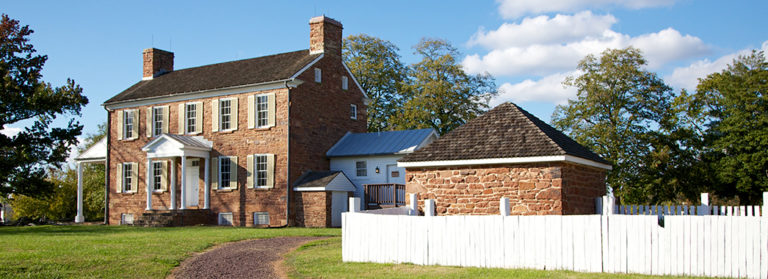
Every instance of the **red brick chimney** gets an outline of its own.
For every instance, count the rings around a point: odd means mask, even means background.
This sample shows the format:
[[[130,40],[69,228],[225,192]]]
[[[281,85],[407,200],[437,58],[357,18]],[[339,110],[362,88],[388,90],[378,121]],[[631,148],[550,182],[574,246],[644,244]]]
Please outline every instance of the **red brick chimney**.
[[[320,16],[311,18],[309,23],[310,27],[310,54],[324,53],[327,55],[333,55],[341,57],[342,39],[342,33],[343,27],[341,23],[331,18],[323,16]]]
[[[148,80],[166,73],[173,71],[174,59],[174,54],[171,52],[158,49],[154,48],[150,48],[143,51],[143,80]]]

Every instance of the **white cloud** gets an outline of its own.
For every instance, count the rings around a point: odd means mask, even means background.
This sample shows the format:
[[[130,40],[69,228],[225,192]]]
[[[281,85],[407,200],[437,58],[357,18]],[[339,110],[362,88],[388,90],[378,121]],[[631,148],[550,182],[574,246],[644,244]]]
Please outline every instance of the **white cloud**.
[[[502,84],[499,89],[499,94],[490,102],[491,108],[501,103],[509,101],[516,102],[539,101],[548,102],[556,104],[566,104],[567,100],[575,98],[577,92],[575,88],[571,87],[566,88],[562,84],[566,77],[576,75],[578,72],[572,72],[558,73],[544,77],[536,81],[529,79],[523,81],[515,84],[507,83]]]
[[[18,134],[22,131],[22,128],[18,128],[14,127],[3,126],[1,130],[0,128],[0,134],[6,135],[8,137],[13,137]]]
[[[675,68],[671,74],[664,77],[665,81],[675,88],[686,89],[691,91],[695,89],[698,83],[698,78],[703,78],[712,73],[719,72],[726,68],[728,64],[732,63],[734,59],[741,55],[748,55],[751,51],[751,49],[746,49],[724,55],[713,61],[707,59],[696,61],[687,66]],[[768,52],[768,41],[764,41],[761,48],[764,52]]]
[[[539,0],[496,0],[500,3],[499,8],[499,12],[505,19],[513,19],[530,14],[536,14],[552,12],[573,12],[589,8],[614,7],[618,7],[632,9],[638,9],[662,6],[668,6],[674,4],[675,0],[549,0],[545,1]]]
[[[572,15],[557,15],[553,17],[541,16],[523,19],[520,23],[505,23],[496,30],[486,32],[481,29],[471,38],[468,44],[471,46],[476,45],[481,45],[488,48],[518,47],[536,44],[542,44],[563,43],[581,40],[585,37],[592,37],[601,36],[604,31],[609,29],[613,24],[617,22],[616,18],[611,15],[594,15],[589,10]]]
[[[624,48],[630,46],[635,46],[641,50],[648,62],[649,68],[654,69],[672,61],[689,59],[705,54],[709,51],[709,47],[698,38],[690,35],[682,35],[676,29],[668,28],[657,32],[633,37],[607,29],[603,30],[599,35],[583,37],[579,40],[563,43],[500,46],[501,44],[482,57],[477,54],[468,55],[462,62],[467,72],[474,73],[488,72],[496,76],[525,74],[530,75],[546,75],[575,69],[579,61],[589,54],[598,54],[608,48]],[[511,32],[508,27],[506,32]]]

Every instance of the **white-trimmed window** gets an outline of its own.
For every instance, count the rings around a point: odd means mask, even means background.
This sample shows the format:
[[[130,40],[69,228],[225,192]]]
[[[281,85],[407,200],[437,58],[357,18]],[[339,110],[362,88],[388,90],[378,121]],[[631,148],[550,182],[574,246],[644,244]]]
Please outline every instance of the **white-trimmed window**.
[[[153,107],[152,124],[153,125],[152,130],[153,136],[158,136],[162,134],[163,132],[164,122],[163,124],[164,114],[163,116],[164,107]]]
[[[123,163],[122,168],[122,182],[123,192],[135,192],[136,190],[135,186],[136,181],[134,181],[134,172],[139,171],[133,169],[134,165],[133,163]]]
[[[219,159],[219,182],[218,184],[220,189],[229,189],[233,171],[232,162],[230,157],[221,156]]]
[[[163,162],[155,161],[157,162],[152,162],[152,174],[153,182],[152,186],[154,191],[162,191],[163,189],[162,185],[163,173]]]
[[[314,69],[315,81],[317,83],[321,83],[322,79],[322,72],[320,68],[316,68]]]
[[[267,212],[254,212],[253,215],[253,224],[256,225],[269,225],[270,223],[269,217],[269,213]]]
[[[138,124],[134,122],[136,112],[135,110],[126,110],[123,114],[123,134],[125,139],[132,139],[138,136],[134,134],[134,125]]]
[[[255,97],[256,119],[256,126],[260,128],[269,126],[269,104],[268,95],[259,95]]]
[[[355,104],[351,104],[350,107],[350,119],[356,120],[357,118],[357,106]]]
[[[232,129],[232,99],[221,99],[219,102],[219,120],[220,130],[225,131]]]
[[[219,213],[218,216],[218,225],[227,226],[232,226],[233,224],[233,213],[229,212],[225,212],[223,213]]]
[[[348,77],[346,76],[342,76],[341,79],[341,88],[344,90],[348,90]]]
[[[355,162],[356,166],[356,175],[360,177],[361,176],[367,176],[367,162],[365,161],[357,161]]]
[[[197,118],[197,104],[195,103],[190,103],[186,104],[186,118],[185,116],[186,121],[185,126],[186,124],[186,129],[187,133],[192,133],[197,132],[196,128],[198,119]]]
[[[268,167],[268,155],[264,154],[258,155],[254,155],[254,171],[255,175],[254,186],[257,187],[264,187],[271,186],[267,184],[268,177],[267,179],[268,173],[267,169]]]
[[[134,224],[134,221],[133,214],[127,213],[122,213],[121,215],[121,219],[120,224],[126,225],[130,225]]]

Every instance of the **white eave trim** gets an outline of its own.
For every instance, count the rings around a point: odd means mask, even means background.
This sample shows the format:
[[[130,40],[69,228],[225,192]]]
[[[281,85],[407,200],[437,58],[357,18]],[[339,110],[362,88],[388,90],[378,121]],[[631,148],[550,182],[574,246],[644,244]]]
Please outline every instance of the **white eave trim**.
[[[246,93],[251,93],[257,91],[285,88],[286,86],[295,87],[303,83],[301,80],[292,78],[261,83],[230,87],[189,92],[178,93],[170,95],[143,98],[117,102],[108,104],[101,104],[109,111],[118,109],[142,106],[156,105],[161,104],[199,99],[203,98],[216,97]]]
[[[412,167],[430,167],[453,166],[480,165],[516,164],[523,163],[556,162],[567,162],[589,166],[607,170],[611,170],[613,166],[569,155],[559,155],[557,156],[545,156],[527,157],[505,158],[478,159],[462,160],[425,161],[415,162],[398,162],[398,167],[403,167],[407,168]]]
[[[304,72],[320,60],[324,57],[324,54],[322,54],[301,69],[296,73],[292,76],[291,75],[290,79],[295,79]],[[310,55],[313,55],[311,52]]]
[[[326,187],[294,187],[293,190],[294,191],[302,192],[307,191],[326,191]]]

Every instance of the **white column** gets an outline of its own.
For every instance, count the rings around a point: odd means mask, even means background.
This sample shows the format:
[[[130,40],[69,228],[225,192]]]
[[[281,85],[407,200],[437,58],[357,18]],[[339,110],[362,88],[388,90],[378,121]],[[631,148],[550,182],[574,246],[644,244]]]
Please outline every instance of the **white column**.
[[[152,162],[151,158],[147,158],[146,177],[146,183],[147,199],[147,203],[146,210],[152,210],[152,193],[151,176]]]
[[[77,214],[75,220],[76,223],[81,223],[84,221],[83,210],[83,186],[82,182],[83,176],[82,163],[78,161],[77,166]]]
[[[433,199],[428,199],[423,202],[425,202],[424,209],[425,216],[436,216],[435,211],[435,200]]]
[[[175,157],[171,159],[170,177],[170,196],[171,202],[170,207],[171,211],[176,209],[176,159]]]
[[[418,214],[418,207],[417,202],[418,202],[416,193],[411,193],[409,194],[410,210],[410,215],[415,216],[419,215]]]
[[[500,198],[500,215],[505,216],[509,216],[510,214],[510,207],[509,198],[505,197],[501,197],[503,198]]]
[[[204,163],[205,163],[204,168],[204,205],[203,209],[209,209],[210,207],[210,161],[210,157],[206,157]]]
[[[181,185],[180,183],[181,191],[181,202],[180,209],[186,209],[186,165],[187,157],[182,155],[181,160]]]

